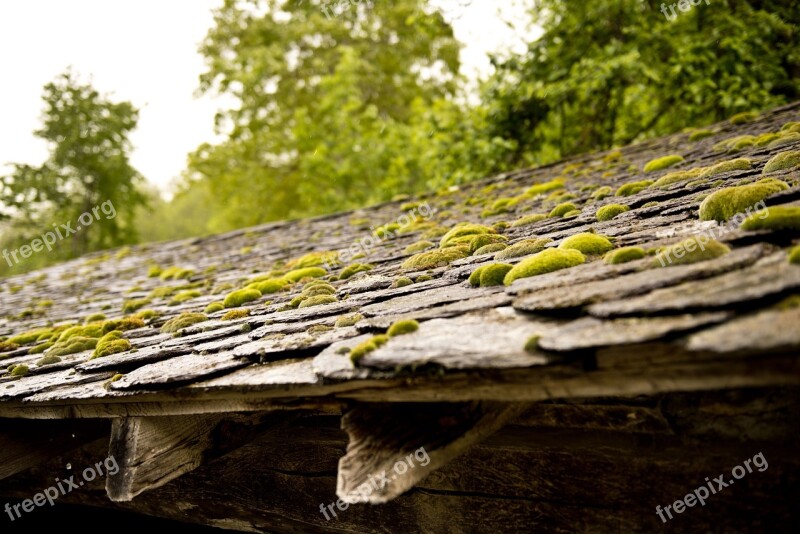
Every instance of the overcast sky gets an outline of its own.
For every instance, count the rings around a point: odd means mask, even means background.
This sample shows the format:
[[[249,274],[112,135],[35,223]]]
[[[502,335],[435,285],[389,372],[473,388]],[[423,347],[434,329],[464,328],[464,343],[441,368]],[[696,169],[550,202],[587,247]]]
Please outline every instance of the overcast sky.
[[[185,167],[186,155],[203,142],[214,140],[213,115],[224,103],[219,99],[194,96],[204,64],[196,48],[212,24],[211,10],[221,4],[223,0],[26,0],[0,3],[0,70],[3,74],[0,96],[0,174],[8,172],[7,162],[38,164],[46,158],[46,145],[31,134],[39,125],[42,108],[42,87],[69,66],[86,78],[90,76],[95,87],[119,100],[128,100],[141,109],[139,125],[132,137],[135,147],[131,158],[135,167],[163,190]],[[514,3],[505,0],[501,9],[494,0],[434,0],[435,4],[444,6],[459,39],[466,45],[461,54],[465,72],[473,76],[489,71],[487,52],[510,47],[520,47],[522,40],[502,20],[521,20]]]

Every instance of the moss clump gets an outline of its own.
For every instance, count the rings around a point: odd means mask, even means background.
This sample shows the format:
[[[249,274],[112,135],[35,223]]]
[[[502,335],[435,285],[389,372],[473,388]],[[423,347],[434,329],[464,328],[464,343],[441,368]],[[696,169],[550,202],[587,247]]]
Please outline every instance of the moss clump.
[[[234,308],[239,307],[245,303],[257,300],[262,296],[258,290],[245,288],[231,292],[224,299],[223,304],[225,308]]]
[[[375,350],[386,343],[389,339],[389,336],[383,334],[377,335],[357,345],[350,352],[349,356],[351,361],[355,363],[369,353]]]
[[[514,244],[496,254],[494,258],[496,260],[502,260],[525,256],[537,253],[543,250],[548,243],[552,242],[552,239],[546,238],[528,238]]]
[[[768,145],[775,140],[781,138],[780,134],[774,133],[765,133],[758,136],[755,141],[755,146],[760,147]]]
[[[763,174],[767,174],[800,166],[800,151],[786,151],[778,154],[769,159],[763,170]]]
[[[794,132],[783,133],[775,139],[768,143],[768,149],[776,148],[788,144],[792,144],[800,141],[800,132]]]
[[[263,295],[276,293],[284,289],[289,283],[287,280],[275,278],[259,281],[247,284],[246,289],[255,289]]]
[[[167,321],[161,328],[161,333],[176,333],[182,329],[204,321],[208,320],[208,317],[202,313],[184,312],[178,316]]]
[[[714,135],[713,131],[705,129],[700,129],[702,130],[697,130],[693,132],[689,135],[688,141],[695,142],[700,140]]]
[[[22,377],[28,374],[29,370],[28,366],[24,365],[15,365],[10,371],[10,375],[16,377]]]
[[[727,172],[730,172],[736,170],[746,170],[751,169],[752,165],[751,161],[746,158],[738,158],[721,162],[705,169],[699,176],[700,178],[704,178]]]
[[[644,167],[644,172],[648,173],[664,169],[675,165],[684,161],[682,156],[673,154],[654,159],[648,162]]]
[[[800,207],[788,206],[771,207],[759,213],[751,215],[744,220],[740,226],[741,229],[749,231],[764,230],[791,230],[800,231]]]
[[[788,255],[788,261],[792,264],[796,264],[800,265],[800,245],[798,245],[789,250]]]
[[[63,342],[67,341],[73,337],[81,337],[100,338],[103,334],[103,323],[92,323],[92,324],[81,326],[74,326],[67,329],[60,333],[59,337],[57,339],[58,342]]]
[[[134,314],[134,317],[137,317],[143,320],[148,320],[159,316],[159,313],[151,309],[147,309],[145,310],[141,310]]]
[[[91,358],[92,359],[108,356],[114,354],[128,351],[132,348],[131,343],[123,337],[122,331],[113,331],[106,334],[97,342],[95,350]]]
[[[770,178],[766,178],[751,184],[740,186],[724,188],[709,195],[700,205],[699,214],[701,220],[713,220],[724,222],[737,214],[752,210],[754,206],[768,197],[778,192],[790,188],[785,182]]]
[[[596,201],[604,199],[612,194],[612,188],[609,186],[603,186],[594,191],[594,193],[590,196]]]
[[[316,295],[316,296],[304,298],[299,304],[299,308],[303,308],[334,303],[338,301],[336,297],[332,295]]]
[[[699,177],[706,170],[705,166],[683,171],[678,171],[667,173],[653,183],[652,187],[657,188],[661,188],[676,183],[688,181],[688,180]]]
[[[542,220],[547,219],[548,216],[544,214],[531,214],[522,217],[518,219],[510,224],[511,227],[521,227],[533,224]]]
[[[7,352],[15,350],[19,348],[19,344],[13,343],[7,341],[3,341],[1,342],[0,343],[0,353],[5,352]]]
[[[479,249],[487,245],[494,244],[505,243],[509,240],[507,237],[497,234],[478,234],[469,241],[469,249],[472,254]]]
[[[339,276],[339,279],[344,280],[348,279],[356,274],[360,272],[365,272],[373,269],[373,265],[359,263],[355,263],[349,265],[342,270]]]
[[[290,271],[283,276],[285,279],[293,282],[297,282],[304,278],[319,278],[326,275],[327,271],[320,267],[310,267],[306,268],[303,268]]]
[[[148,267],[147,277],[159,277],[162,273],[162,268],[158,265],[153,264]]]
[[[625,212],[629,211],[630,207],[626,205],[622,204],[609,204],[598,209],[596,213],[596,217],[598,221],[607,221],[612,219],[618,215]]]
[[[542,251],[533,256],[522,261],[511,269],[504,278],[504,285],[511,285],[515,280],[544,274],[562,269],[576,266],[585,262],[585,256],[580,252],[576,250],[554,249],[550,248]]]
[[[353,326],[364,318],[360,313],[356,313],[351,315],[345,316],[341,316],[335,321],[334,326],[337,328],[348,327]]]
[[[225,307],[223,303],[224,302],[213,302],[207,305],[205,309],[204,308],[204,313],[208,314],[213,313],[220,311],[221,311],[226,308]]]
[[[538,345],[542,335],[533,335],[529,337],[524,346],[525,351],[530,353],[534,353],[538,352],[539,347]]]
[[[178,305],[195,298],[202,296],[201,292],[197,290],[186,290],[178,293],[169,301],[168,305],[173,306]]]
[[[758,118],[758,112],[748,111],[735,114],[729,118],[729,123],[736,125],[744,124],[752,121]]]
[[[692,237],[681,242],[661,249],[658,251],[652,263],[653,267],[666,267],[670,266],[692,264],[717,258],[730,252],[730,248],[723,244],[713,239],[708,240]]]
[[[47,341],[36,345],[28,350],[28,354],[40,354],[44,352],[51,347],[55,345],[55,341]]]
[[[415,271],[447,266],[453,261],[465,258],[469,256],[469,249],[465,246],[453,246],[443,249],[419,253],[406,259],[401,265],[401,269]]]
[[[434,247],[436,245],[432,242],[427,240],[420,240],[405,247],[403,251],[406,254],[415,254]]]
[[[247,317],[251,314],[248,309],[232,309],[225,313],[220,319],[224,321],[228,321]]]
[[[557,178],[545,183],[536,184],[529,188],[524,193],[524,197],[531,198],[541,194],[547,193],[564,187],[564,180],[561,178]]]
[[[400,320],[396,321],[391,325],[387,331],[387,335],[390,337],[395,337],[415,332],[419,329],[419,324],[416,320],[410,319]]]
[[[630,196],[635,194],[641,191],[654,184],[654,181],[648,180],[641,181],[631,182],[621,185],[617,190],[615,194],[617,196]]]
[[[558,217],[564,217],[568,213],[578,209],[573,203],[569,202],[564,203],[560,204],[553,208],[547,216],[551,218]]]
[[[591,233],[580,233],[567,238],[560,243],[558,248],[565,250],[575,250],[580,252],[585,255],[601,255],[613,249],[613,245],[607,237]]]
[[[390,287],[392,289],[404,287],[410,285],[414,283],[410,278],[405,276],[401,276],[394,280]]]
[[[92,323],[102,321],[106,319],[106,315],[102,313],[96,313],[88,315],[84,320],[84,323]]]
[[[51,365],[61,362],[61,358],[59,356],[51,355],[47,355],[42,358],[36,362],[36,365],[40,367]]]
[[[53,346],[48,350],[47,355],[58,356],[63,356],[77,353],[93,349],[95,348],[98,342],[98,338],[94,338],[79,336],[75,336],[64,341],[60,341]]]
[[[473,255],[478,256],[498,252],[503,250],[507,248],[507,245],[503,243],[495,243],[493,244],[489,244],[482,247],[475,251]]]
[[[643,258],[647,255],[646,251],[641,247],[635,246],[628,246],[607,252],[603,259],[606,264],[621,264]]]
[[[339,263],[338,256],[338,252],[334,251],[324,251],[320,252],[312,252],[291,260],[286,263],[286,268],[291,269],[299,269],[319,266],[325,264],[333,265]]]
[[[102,325],[102,333],[105,334],[111,331],[116,330],[125,331],[144,327],[145,325],[144,321],[141,317],[135,316],[131,316],[120,319],[105,321]]]
[[[160,279],[165,280],[174,280],[185,279],[189,278],[194,275],[195,271],[191,269],[174,266],[166,269],[162,271],[160,275]]]
[[[321,282],[323,283],[310,284],[306,284],[303,289],[300,295],[305,298],[321,295],[333,295],[336,293],[336,289],[331,285],[327,283]]]
[[[143,298],[141,299],[136,299],[128,300],[124,302],[122,308],[122,312],[127,314],[132,313],[147,305],[151,302],[151,298]]]
[[[464,223],[459,223],[442,236],[440,243],[440,248],[443,248],[464,243],[468,243],[473,238],[467,236],[473,236],[481,234],[491,234],[496,232],[490,227],[478,224]]]
[[[494,263],[496,264],[486,265],[478,268],[473,272],[469,278],[469,283],[473,286],[488,287],[493,286],[502,285],[506,274],[514,267],[512,265],[504,263]]]

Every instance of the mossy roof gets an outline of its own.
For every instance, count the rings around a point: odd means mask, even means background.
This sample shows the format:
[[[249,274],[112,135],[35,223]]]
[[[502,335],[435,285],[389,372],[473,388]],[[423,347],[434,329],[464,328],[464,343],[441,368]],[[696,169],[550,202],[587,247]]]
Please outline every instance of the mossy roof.
[[[103,405],[103,415],[129,403],[181,403],[189,399],[267,399],[278,404],[306,399],[356,398],[413,400],[435,390],[439,399],[502,398],[504,389],[476,388],[474,382],[508,384],[506,373],[546,369],[551,381],[545,396],[570,396],[570,389],[551,386],[555,376],[570,380],[627,364],[632,370],[617,378],[620,395],[631,391],[625,381],[638,372],[654,373],[652,366],[704,362],[738,362],[744,356],[785,378],[785,365],[796,365],[800,334],[798,309],[777,304],[800,291],[800,266],[787,262],[787,250],[800,239],[795,231],[720,229],[715,221],[700,221],[697,207],[713,191],[760,180],[765,162],[780,152],[800,149],[800,142],[723,152],[714,146],[734,136],[779,132],[783,124],[800,119],[800,102],[760,114],[758,120],[737,126],[727,121],[708,128],[715,134],[692,142],[690,131],[606,152],[575,157],[553,165],[507,173],[475,183],[348,212],[290,222],[277,222],[214,236],[131,247],[127,254],[100,253],[0,281],[0,340],[42,327],[80,323],[92,313],[121,318],[124,301],[150,298],[145,307],[158,313],[142,327],[124,332],[133,349],[89,361],[91,351],[64,356],[55,364],[36,366],[43,354],[28,354],[33,343],[0,352],[0,414],[29,407],[70,408],[62,413],[91,415],[90,405]],[[400,267],[411,255],[403,250],[422,239],[438,244],[443,234],[460,223],[480,224],[506,237],[508,246],[530,238],[549,239],[548,249],[581,232],[593,232],[609,237],[616,248],[636,246],[652,252],[714,229],[715,238],[732,249],[729,254],[706,261],[654,269],[652,256],[620,264],[608,264],[598,255],[577,266],[518,280],[509,286],[473,287],[466,280],[476,268],[494,263],[493,254],[469,255],[467,239],[449,265],[412,273]],[[304,307],[288,305],[302,293],[302,281],[241,305],[250,315],[223,322],[221,310],[173,335],[159,330],[166,321],[186,312],[200,312],[257,276],[277,278],[293,269],[315,267],[314,254],[347,249],[365,254],[330,267],[323,279],[336,289],[332,302]],[[607,221],[597,221],[597,209],[620,200],[612,196],[596,200],[592,192],[607,185],[613,192],[624,184],[744,157],[754,162],[752,167],[640,190],[624,200],[631,209]],[[513,221],[534,214],[548,214],[559,202],[546,194],[525,194],[532,186],[558,180],[580,213],[575,216],[542,218],[530,224],[514,226]],[[417,319],[419,330],[392,339],[353,364],[347,351],[401,319]],[[770,174],[790,186],[765,200],[767,206],[800,204],[800,167]],[[685,161],[665,170],[643,173],[646,162],[670,154],[680,154]],[[152,265],[192,270],[189,277],[169,281],[147,274]],[[177,304],[154,289],[197,290],[200,296]],[[373,268],[340,280],[342,268],[359,261]],[[404,228],[403,216],[412,199],[420,217]],[[363,316],[356,324],[334,327],[338,317]],[[28,375],[15,378],[6,368],[27,364]],[[536,350],[524,350],[530,336],[539,336]],[[500,199],[514,199],[499,210],[489,209]],[[673,387],[702,387],[697,380],[683,386],[676,377]],[[372,231],[382,225],[393,230],[378,237]],[[708,387],[724,387],[724,382],[707,381]],[[415,283],[393,284],[402,276]],[[502,261],[517,265],[524,256]],[[499,375],[479,372],[491,368]]]

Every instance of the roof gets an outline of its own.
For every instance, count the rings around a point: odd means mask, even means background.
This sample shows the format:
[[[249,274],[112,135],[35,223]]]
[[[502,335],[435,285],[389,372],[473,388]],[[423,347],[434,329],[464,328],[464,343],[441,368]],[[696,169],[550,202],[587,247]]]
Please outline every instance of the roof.
[[[798,221],[749,231],[698,217],[699,205],[714,192],[768,178],[786,182],[763,199],[768,207],[799,205],[798,168],[765,173],[765,163],[778,154],[800,149],[800,102],[764,113],[749,122],[731,121],[606,152],[580,156],[552,165],[499,175],[483,181],[349,212],[303,220],[273,223],[215,236],[139,246],[93,255],[2,281],[0,335],[10,338],[41,328],[51,329],[22,343],[4,345],[0,358],[9,367],[27,365],[27,373],[0,371],[0,416],[32,418],[97,417],[243,411],[307,406],[321,408],[350,400],[383,401],[540,400],[544,399],[799,383],[800,309],[791,298],[800,286],[800,267],[787,259],[789,247],[797,241]],[[578,242],[584,261],[560,270],[517,279],[508,285],[472,286],[468,279],[477,268],[500,262],[537,269],[531,255],[495,260],[507,247],[524,241],[532,251],[553,250],[553,262],[571,261],[581,254],[564,254],[563,241],[579,233],[607,236],[615,248],[642,247],[623,263],[604,262],[602,242]],[[95,359],[93,348],[63,355],[52,364],[30,349],[59,339],[66,325],[82,325],[94,313],[118,320],[126,303],[129,316],[148,308],[143,325],[114,323],[106,331],[119,327],[132,348]],[[259,276],[258,281],[281,279],[284,288],[243,304],[250,315],[222,320],[229,309],[207,313],[208,319],[166,334],[160,328],[183,312],[199,313]],[[677,258],[697,258],[681,248],[661,267],[655,252],[693,236],[712,236],[725,246],[692,263]],[[284,275],[308,267],[327,268],[320,278],[335,288],[312,290],[307,277],[286,285]],[[397,320],[418,320],[417,331],[373,340]],[[649,161],[675,154],[684,159],[662,170],[642,172]],[[464,239],[450,229],[467,222],[485,226]],[[598,221],[598,208],[623,203],[614,218]],[[330,250],[357,256],[333,267]],[[710,173],[672,174],[732,161]],[[341,280],[346,265],[367,264],[361,271]],[[407,248],[426,250],[423,240],[430,240],[429,256],[416,255]],[[363,358],[351,358],[353,349],[366,341]],[[440,249],[443,234],[457,246]],[[506,267],[490,275],[503,280]],[[323,297],[300,302],[299,295]]]

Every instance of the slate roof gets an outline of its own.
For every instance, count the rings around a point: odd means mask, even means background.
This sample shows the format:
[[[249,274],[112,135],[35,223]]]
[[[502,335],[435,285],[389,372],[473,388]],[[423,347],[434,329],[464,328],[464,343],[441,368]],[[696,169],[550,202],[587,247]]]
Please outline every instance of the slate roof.
[[[797,230],[720,231],[718,239],[732,249],[727,255],[697,263],[655,268],[653,255],[623,264],[606,264],[599,255],[578,266],[518,280],[509,286],[473,287],[466,280],[477,267],[494,263],[494,253],[469,256],[435,268],[410,273],[400,265],[412,255],[403,249],[425,238],[437,244],[443,233],[462,221],[492,226],[512,244],[531,237],[551,239],[548,248],[575,234],[590,231],[610,237],[616,248],[635,245],[652,250],[716,228],[717,222],[698,220],[698,206],[708,193],[761,179],[765,162],[778,153],[800,149],[800,141],[785,127],[778,143],[743,141],[736,152],[721,149],[720,142],[739,136],[778,133],[785,124],[800,119],[800,102],[764,113],[743,125],[727,121],[708,128],[714,133],[702,139],[685,132],[612,151],[575,157],[553,165],[499,175],[483,181],[336,215],[270,224],[208,237],[148,245],[93,255],[0,281],[0,336],[9,337],[41,327],[81,323],[92,313],[120,319],[125,301],[151,298],[145,307],[158,313],[142,327],[123,332],[134,349],[91,360],[92,349],[62,357],[60,362],[38,366],[43,354],[28,354],[34,342],[0,353],[3,366],[28,365],[25,377],[0,370],[0,416],[58,418],[257,409],[266,406],[321,406],[344,399],[397,400],[539,399],[602,394],[625,394],[799,382],[800,308],[785,299],[799,292],[800,266],[788,262],[787,249],[798,241]],[[343,264],[322,277],[336,288],[336,302],[292,309],[287,306],[303,289],[303,281],[244,305],[250,316],[222,321],[225,310],[208,314],[209,319],[183,329],[176,335],[159,331],[164,322],[184,312],[200,312],[256,275],[289,271],[285,264],[310,253],[343,250],[414,209],[417,201],[435,210],[409,227],[373,239],[361,261],[373,269],[339,281]],[[725,172],[706,179],[683,180],[664,187],[649,186],[630,196],[614,196],[620,185],[742,157],[752,159],[752,168]],[[419,331],[393,338],[353,364],[348,351],[406,317],[419,321]],[[791,187],[766,199],[767,206],[800,205],[800,169],[770,173]],[[565,199],[578,207],[578,215],[546,218],[525,226],[505,226],[528,214],[547,213]],[[666,170],[643,173],[648,160],[677,153],[686,161]],[[165,280],[147,273],[152,266],[192,269],[187,279]],[[605,222],[596,220],[596,209],[612,203],[625,203],[631,209]],[[197,290],[201,295],[171,306],[175,294],[156,298],[153,289]],[[564,188],[526,197],[529,187],[563,177]],[[358,313],[364,318],[350,326],[335,326],[336,319]],[[612,194],[599,200],[593,196],[601,186],[609,186]],[[400,276],[409,276],[416,283],[392,288]],[[524,348],[533,335],[540,336],[535,347]],[[514,264],[525,258],[502,260]]]

